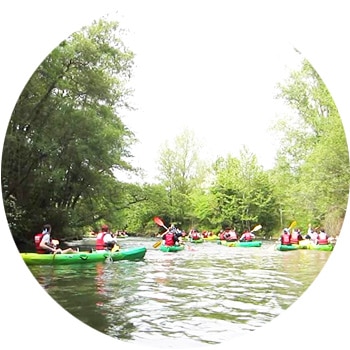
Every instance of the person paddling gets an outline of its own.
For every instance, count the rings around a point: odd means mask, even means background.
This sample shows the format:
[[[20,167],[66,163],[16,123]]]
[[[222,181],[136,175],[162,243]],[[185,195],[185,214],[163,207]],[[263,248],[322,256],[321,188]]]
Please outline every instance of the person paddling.
[[[176,233],[177,233],[177,230],[174,225],[171,225],[162,235],[162,244],[166,246],[171,246],[178,245],[179,243],[178,237]]]
[[[255,234],[246,228],[242,234],[239,240],[245,242],[249,242],[254,240],[255,238]]]
[[[118,251],[120,249],[119,248],[117,240],[114,236],[109,230],[109,229],[108,225],[104,224],[101,227],[101,231],[97,234],[96,241],[96,247],[95,245],[96,250],[115,250],[115,247]]]
[[[236,232],[235,228],[231,228],[226,231],[225,232],[224,237],[226,241],[230,242],[234,242],[238,240],[238,236]]]
[[[322,228],[321,227],[320,232],[317,237],[317,244],[321,245],[325,245],[329,244],[329,242],[330,236],[326,233],[324,228]]]
[[[302,237],[300,229],[296,229],[292,231],[290,238],[290,243],[293,244],[299,244],[300,241],[303,240],[303,237]]]
[[[291,236],[288,228],[284,228],[281,237],[280,235],[280,239],[281,245],[291,245]]]
[[[34,241],[37,253],[42,254],[63,254],[72,253],[76,252],[71,248],[68,248],[63,250],[60,248],[58,246],[51,237],[51,231],[52,229],[50,224],[45,224],[42,229],[42,232],[38,233],[34,236]]]

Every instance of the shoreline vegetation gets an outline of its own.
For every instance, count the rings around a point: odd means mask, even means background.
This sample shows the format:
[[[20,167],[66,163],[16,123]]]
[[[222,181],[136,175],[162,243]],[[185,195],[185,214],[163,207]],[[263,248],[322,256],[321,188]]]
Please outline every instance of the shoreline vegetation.
[[[134,111],[132,77],[137,56],[127,45],[119,22],[101,19],[73,34],[57,46],[41,63],[24,88],[14,108],[5,136],[2,161],[2,191],[5,211],[12,236],[18,246],[32,242],[33,235],[47,222],[53,227],[53,237],[60,240],[83,237],[82,233],[105,224],[132,232],[145,232],[146,237],[153,235],[156,229],[153,219],[156,215],[161,216],[168,227],[173,223],[187,232],[194,227],[216,232],[227,227],[234,227],[240,232],[258,223],[262,225],[266,237],[273,236],[295,219],[300,228],[306,228],[310,222],[313,227],[324,227],[327,233],[334,237],[340,233],[347,208],[350,178],[349,155],[344,129],[339,113],[330,93],[311,63],[300,55],[300,66],[276,86],[274,98],[287,107],[286,115],[281,116],[271,128],[271,135],[261,135],[261,146],[267,136],[279,143],[273,168],[266,170],[249,148],[250,131],[246,133],[247,144],[240,149],[227,149],[227,153],[212,160],[206,159],[201,146],[202,142],[220,142],[220,137],[234,137],[234,133],[223,124],[221,134],[209,140],[198,140],[194,131],[186,129],[178,135],[169,134],[169,140],[159,149],[159,157],[153,167],[158,169],[157,181],[149,183],[143,181],[142,169],[133,168],[131,146],[139,141],[129,127],[125,113]],[[117,172],[136,175],[137,180],[130,182],[121,181]],[[239,123],[241,115],[231,115]],[[163,131],[163,126],[151,126]]]

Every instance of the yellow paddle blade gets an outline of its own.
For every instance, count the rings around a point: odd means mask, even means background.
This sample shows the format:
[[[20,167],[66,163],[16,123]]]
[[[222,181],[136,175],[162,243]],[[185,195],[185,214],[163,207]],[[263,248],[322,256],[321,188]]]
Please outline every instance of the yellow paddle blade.
[[[111,252],[119,251],[120,248],[116,243],[111,250]]]
[[[153,243],[153,248],[158,248],[161,244],[162,241],[157,241],[154,245]]]
[[[294,221],[290,224],[289,229],[289,230],[293,229],[296,225],[297,223],[298,222]]]
[[[262,225],[258,225],[254,227],[251,232],[254,232],[260,230],[262,227]]]

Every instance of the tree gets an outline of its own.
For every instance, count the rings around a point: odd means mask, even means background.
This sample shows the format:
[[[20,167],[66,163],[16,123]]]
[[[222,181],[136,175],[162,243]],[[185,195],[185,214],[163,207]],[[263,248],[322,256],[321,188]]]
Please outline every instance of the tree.
[[[229,154],[226,159],[220,158],[214,163],[215,180],[211,188],[212,193],[215,195],[218,209],[215,215],[221,220],[222,226],[233,226],[240,230],[251,227],[259,222],[267,229],[272,228],[275,223],[274,217],[275,209],[275,204],[271,185],[267,174],[262,167],[258,165],[256,156],[249,151],[245,146],[240,153],[240,159],[234,158]]]
[[[292,111],[287,120],[282,121],[277,128],[283,136],[278,158],[277,171],[283,169],[284,177],[278,177],[276,170],[274,178],[275,187],[279,194],[280,205],[286,212],[293,213],[299,217],[299,222],[306,226],[308,222],[313,222],[317,226],[323,225],[333,234],[338,234],[345,215],[349,189],[348,185],[350,177],[349,156],[345,134],[339,113],[329,92],[321,78],[308,61],[304,60],[299,71],[293,72],[285,84],[279,84],[279,93],[276,97],[284,100],[291,107]],[[285,198],[284,203],[280,202],[282,197]],[[290,180],[286,186],[286,177]]]
[[[204,180],[205,167],[203,162],[198,155],[199,146],[194,136],[194,133],[188,130],[184,130],[183,133],[176,137],[172,143],[166,142],[161,150],[160,155],[159,179],[161,184],[165,187],[168,195],[168,202],[170,210],[169,215],[173,221],[177,221],[186,226],[192,222],[191,214],[192,210],[190,197],[192,192],[203,184]]]
[[[58,232],[65,227],[73,229],[82,224],[81,220],[77,221],[78,211],[81,202],[89,203],[92,212],[99,208],[104,199],[104,186],[111,188],[116,183],[112,169],[131,169],[126,159],[130,156],[129,147],[134,141],[133,133],[122,122],[119,113],[125,108],[130,108],[128,100],[132,93],[127,84],[131,76],[134,54],[125,46],[120,37],[119,23],[100,20],[74,34],[53,50],[40,65],[27,83],[18,100],[9,123],[4,143],[2,163],[2,186],[5,208],[10,227],[14,235],[26,232],[30,234],[48,220]]]

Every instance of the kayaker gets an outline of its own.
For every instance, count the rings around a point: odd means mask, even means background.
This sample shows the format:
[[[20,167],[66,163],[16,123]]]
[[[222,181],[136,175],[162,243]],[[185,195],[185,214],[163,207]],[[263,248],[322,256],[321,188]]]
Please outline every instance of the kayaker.
[[[250,242],[248,241],[253,241],[255,238],[255,234],[246,228],[242,234],[239,240],[241,241]]]
[[[233,242],[238,240],[238,236],[235,230],[235,228],[231,229],[231,227],[229,230],[224,233],[224,237],[226,241]]]
[[[189,238],[193,240],[198,240],[202,238],[202,236],[200,232],[199,233],[198,229],[194,228],[195,229],[191,229],[189,233]]]
[[[300,229],[296,229],[291,233],[290,242],[292,244],[299,244],[300,241],[303,240],[303,237],[302,237]]]
[[[330,236],[326,233],[324,228],[322,228],[321,227],[320,232],[317,236],[317,244],[321,245],[325,245],[329,244],[329,240]]]
[[[317,230],[318,229],[314,229],[311,233],[310,236],[310,240],[315,244],[317,244],[318,240],[318,234],[319,234]]]
[[[284,245],[291,245],[291,236],[288,228],[284,228],[282,233],[280,237],[281,244]]]
[[[179,245],[179,242],[177,234],[177,230],[174,225],[171,225],[162,235],[162,244],[166,246],[170,246]]]
[[[116,245],[117,249],[119,248],[117,240],[115,236],[109,230],[109,226],[105,224],[104,223],[101,227],[101,231],[97,234],[96,241],[96,247],[95,245],[96,250],[112,250]]]
[[[304,240],[309,240],[311,239],[312,227],[310,223],[309,222],[307,232],[305,236],[304,235]]]
[[[224,230],[220,230],[220,232],[218,234],[220,240],[225,240],[225,231]]]
[[[57,243],[51,238],[51,231],[52,229],[50,224],[45,224],[42,229],[42,232],[38,233],[34,236],[34,241],[37,253],[42,254],[63,254],[72,253],[76,252],[71,248],[68,248],[63,250],[59,248]]]

